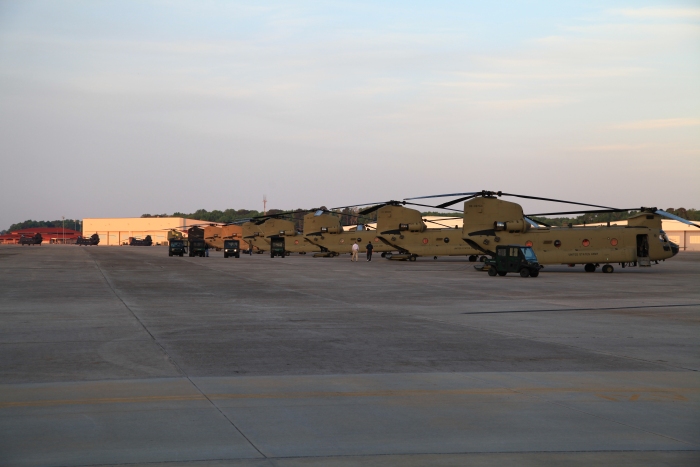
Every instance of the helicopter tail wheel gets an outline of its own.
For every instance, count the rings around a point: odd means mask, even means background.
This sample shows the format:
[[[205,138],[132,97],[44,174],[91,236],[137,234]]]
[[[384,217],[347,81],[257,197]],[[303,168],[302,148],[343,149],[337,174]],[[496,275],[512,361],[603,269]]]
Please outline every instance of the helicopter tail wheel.
[[[494,277],[497,275],[497,272],[495,268],[494,267],[490,267],[488,270],[488,275]]]
[[[585,272],[595,272],[596,268],[596,267],[594,264],[590,263],[587,264],[586,264],[584,268]]]
[[[526,278],[530,276],[530,271],[527,269],[522,269],[520,272],[520,276],[524,278]]]
[[[607,264],[602,267],[602,272],[605,273],[613,273],[614,269],[612,265]]]

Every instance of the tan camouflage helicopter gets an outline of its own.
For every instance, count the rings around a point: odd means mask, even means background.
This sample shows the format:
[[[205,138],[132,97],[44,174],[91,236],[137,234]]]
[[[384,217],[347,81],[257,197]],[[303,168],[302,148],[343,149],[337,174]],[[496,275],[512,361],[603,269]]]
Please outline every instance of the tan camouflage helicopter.
[[[247,220],[241,224],[242,232],[242,237],[244,241],[253,246],[254,251],[258,253],[263,253],[266,251],[270,251],[270,243],[269,239],[266,239],[263,230],[258,223],[252,220]]]
[[[281,218],[291,213],[281,213],[279,214],[259,217],[263,222],[258,226],[262,229],[264,237],[270,241],[271,249],[271,255],[278,255],[283,257],[290,253],[304,254],[309,253],[321,252],[321,248],[317,245],[309,241],[302,233],[297,231],[295,222]],[[274,252],[272,248],[274,244]]]
[[[376,235],[377,231],[368,229],[364,224],[359,224],[352,230],[344,230],[340,218],[346,214],[320,209],[305,215],[303,222],[303,234],[306,239],[320,248],[322,252],[314,254],[314,257],[332,257],[351,252],[352,245],[357,242],[361,250],[365,250],[367,244],[372,243],[374,252],[381,253],[396,251],[394,247],[385,243]]]
[[[211,248],[215,248],[217,251],[223,249],[225,240],[239,240],[240,243],[239,248],[246,251],[250,246],[243,240],[243,229],[241,225],[233,224],[207,224],[204,228],[204,238],[207,244]]]
[[[533,247],[540,264],[546,265],[557,264],[571,265],[583,264],[586,272],[593,272],[600,267],[605,274],[614,272],[613,264],[647,267],[678,254],[679,247],[668,239],[661,227],[662,216],[700,228],[698,225],[656,208],[646,208],[620,209],[596,205],[500,192],[482,191],[476,192],[425,196],[406,200],[461,196],[456,199],[440,204],[435,208],[446,208],[464,200],[464,225],[462,231],[462,240],[482,253],[494,256],[496,244],[515,244]],[[590,227],[551,227],[541,222],[535,222],[530,218],[537,216],[590,213],[627,212],[636,210],[640,212],[629,218],[626,226],[611,225]],[[603,209],[531,214],[524,215],[520,204],[499,199],[504,196],[559,202]]]
[[[467,256],[470,261],[476,261],[480,254],[485,259],[482,252],[465,243],[461,237],[461,230],[450,227],[444,223],[456,217],[446,217],[440,222],[425,219],[421,212],[415,209],[404,207],[405,204],[433,208],[432,206],[393,200],[374,205],[358,212],[361,217],[376,211],[377,215],[375,241],[383,244],[384,250],[375,251],[388,251],[384,256],[389,259],[415,261],[418,256],[433,256],[434,260],[439,256]],[[399,253],[389,253],[395,251]]]

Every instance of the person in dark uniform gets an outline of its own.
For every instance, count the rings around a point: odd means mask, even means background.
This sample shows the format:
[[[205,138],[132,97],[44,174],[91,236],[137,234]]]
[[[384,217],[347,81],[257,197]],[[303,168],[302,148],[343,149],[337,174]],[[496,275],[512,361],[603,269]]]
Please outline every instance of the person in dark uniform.
[[[371,261],[373,248],[371,241],[367,244],[366,249],[366,253],[367,261]]]

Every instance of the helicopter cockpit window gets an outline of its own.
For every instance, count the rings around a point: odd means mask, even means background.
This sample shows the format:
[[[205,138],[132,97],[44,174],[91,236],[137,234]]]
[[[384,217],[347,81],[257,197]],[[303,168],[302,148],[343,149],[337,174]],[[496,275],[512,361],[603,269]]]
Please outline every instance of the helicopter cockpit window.
[[[317,210],[314,214],[314,216],[320,216],[325,212],[322,210]]]
[[[535,254],[532,248],[528,247],[524,247],[520,249],[523,252],[524,256],[527,261],[537,261],[536,255]]]
[[[659,235],[659,237],[660,241],[664,242],[668,242],[669,240],[665,232],[661,231]]]

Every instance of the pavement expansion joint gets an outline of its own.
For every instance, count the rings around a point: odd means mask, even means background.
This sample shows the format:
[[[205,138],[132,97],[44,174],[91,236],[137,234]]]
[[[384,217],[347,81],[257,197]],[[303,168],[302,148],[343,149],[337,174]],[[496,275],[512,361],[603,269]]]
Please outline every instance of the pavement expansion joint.
[[[261,456],[266,457],[260,450],[242,431],[209,397],[205,394],[173,358],[168,353],[164,347],[150,331],[140,317],[131,309],[118,292],[106,274],[97,261],[93,259],[94,263],[102,275],[115,296],[120,300],[151,338],[160,348],[163,354],[167,356],[169,360],[190,383],[209,403],[229,423]]]

